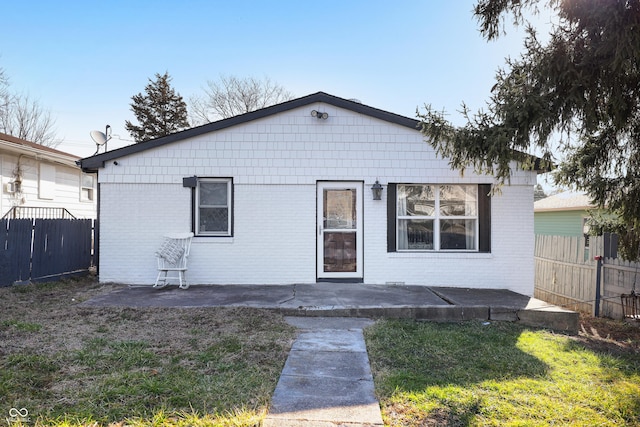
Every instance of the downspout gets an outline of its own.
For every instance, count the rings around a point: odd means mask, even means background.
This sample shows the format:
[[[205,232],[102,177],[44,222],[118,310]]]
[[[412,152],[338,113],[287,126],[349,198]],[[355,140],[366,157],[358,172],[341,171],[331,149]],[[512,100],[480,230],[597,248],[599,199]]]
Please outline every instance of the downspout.
[[[88,173],[92,174],[95,173],[96,193],[96,218],[93,223],[94,224],[93,231],[94,235],[93,244],[93,261],[96,271],[96,275],[99,279],[100,261],[100,229],[101,207],[101,186],[99,180],[99,168],[91,169],[82,167],[82,159],[75,162],[80,168],[82,173]]]
[[[22,169],[21,160],[24,154],[19,154],[16,165],[13,171],[12,171],[14,187],[13,200],[13,206],[17,208],[25,203],[23,197],[22,183],[23,173],[24,173]]]
[[[100,278],[99,277],[100,267],[100,214],[101,210],[100,185],[98,178],[98,173],[96,170],[96,218],[94,222],[94,259],[93,259],[96,270],[96,277]]]

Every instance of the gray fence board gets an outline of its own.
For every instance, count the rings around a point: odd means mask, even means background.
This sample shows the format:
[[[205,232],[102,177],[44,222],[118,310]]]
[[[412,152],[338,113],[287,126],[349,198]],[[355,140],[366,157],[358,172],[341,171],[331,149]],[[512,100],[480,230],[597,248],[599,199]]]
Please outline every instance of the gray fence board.
[[[0,286],[6,286],[18,281],[37,280],[54,280],[64,275],[88,270],[91,266],[92,220],[44,219],[11,219],[0,221]]]
[[[33,220],[29,219],[15,219],[13,220],[0,220],[0,286],[6,285],[21,280],[28,280],[30,273],[31,251],[32,224]]]
[[[547,236],[537,235],[536,239],[535,258],[535,279],[534,296],[549,303],[578,311],[594,314],[596,302],[596,281],[598,265],[593,256],[603,256],[601,276],[601,296],[599,313],[605,317],[621,318],[623,314],[620,294],[628,294],[633,290],[640,292],[640,263],[632,263],[617,258],[617,238],[613,236],[605,236],[591,237],[589,250],[585,250],[583,238],[559,236]]]

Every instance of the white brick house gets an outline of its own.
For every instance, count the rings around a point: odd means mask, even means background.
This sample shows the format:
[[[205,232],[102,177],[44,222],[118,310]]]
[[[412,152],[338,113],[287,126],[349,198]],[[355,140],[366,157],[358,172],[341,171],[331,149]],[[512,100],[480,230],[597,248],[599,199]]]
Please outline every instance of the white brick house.
[[[530,296],[533,292],[533,190],[537,172],[517,169],[499,196],[487,196],[494,178],[467,172],[463,176],[449,168],[448,160],[438,158],[417,128],[417,121],[320,92],[285,103],[83,159],[80,164],[85,171],[98,173],[99,192],[100,252],[99,274],[101,282],[153,284],[156,274],[154,254],[166,233],[194,231],[187,278],[191,284],[283,284],[327,281],[510,289]],[[381,200],[374,200],[371,188],[377,180],[383,187]]]

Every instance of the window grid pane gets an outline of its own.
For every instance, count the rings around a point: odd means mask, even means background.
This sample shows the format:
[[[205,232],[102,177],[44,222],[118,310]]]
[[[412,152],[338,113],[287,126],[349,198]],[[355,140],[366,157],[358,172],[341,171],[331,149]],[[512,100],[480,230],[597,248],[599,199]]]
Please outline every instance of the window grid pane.
[[[81,191],[81,201],[93,201],[93,189],[89,188],[82,188]]]
[[[91,175],[86,174],[82,174],[81,181],[81,186],[87,188],[93,188],[94,177]]]
[[[201,208],[199,218],[200,218],[199,229],[200,232],[226,232],[228,228],[228,208]]]
[[[434,224],[434,220],[425,220],[401,219],[398,224],[399,231],[398,234],[399,238],[398,245],[398,249],[413,250],[434,250],[434,235],[433,230]]]
[[[435,194],[433,186],[413,185],[405,185],[403,186],[399,186],[398,193],[398,216],[433,216],[435,213]]]
[[[457,186],[449,185],[449,186],[440,186],[440,214],[443,216],[473,216],[477,215],[477,186]]]
[[[200,206],[227,206],[227,202],[228,198],[227,193],[227,182],[200,182]]]
[[[440,248],[446,250],[476,250],[475,243],[475,220],[465,219],[440,219]]]

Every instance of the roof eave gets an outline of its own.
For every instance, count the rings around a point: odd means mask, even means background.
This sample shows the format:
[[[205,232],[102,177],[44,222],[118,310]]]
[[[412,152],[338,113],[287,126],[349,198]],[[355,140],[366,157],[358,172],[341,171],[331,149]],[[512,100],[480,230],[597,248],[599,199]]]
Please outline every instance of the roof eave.
[[[207,133],[227,128],[272,115],[319,102],[346,109],[417,130],[419,121],[352,101],[330,95],[323,92],[320,92],[258,110],[196,127],[192,128],[163,137],[142,142],[79,160],[83,170],[92,171],[103,168],[107,161],[161,146],[177,141],[201,135]]]
[[[419,121],[414,119],[365,105],[361,103],[341,98],[322,92],[313,94],[251,112],[192,128],[162,137],[134,144],[104,153],[79,160],[81,167],[86,172],[94,172],[105,166],[105,162],[175,142],[207,133],[220,130],[287,111],[315,103],[324,103],[419,131]],[[514,159],[531,164],[531,168],[539,174],[551,171],[553,165],[537,157],[523,153],[514,153]]]
[[[40,160],[45,160],[66,165],[66,166],[77,167],[77,162],[79,157],[56,152],[47,151],[26,145],[16,144],[12,142],[0,139],[0,147],[4,150],[20,155],[29,155]]]
[[[577,206],[575,207],[571,207],[549,208],[535,208],[534,206],[534,212],[547,212],[578,211],[584,211],[586,212],[597,208],[593,206]]]

